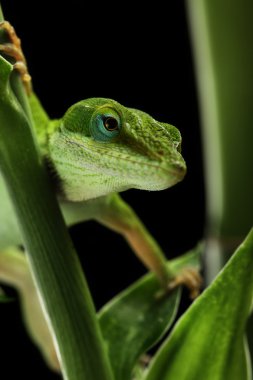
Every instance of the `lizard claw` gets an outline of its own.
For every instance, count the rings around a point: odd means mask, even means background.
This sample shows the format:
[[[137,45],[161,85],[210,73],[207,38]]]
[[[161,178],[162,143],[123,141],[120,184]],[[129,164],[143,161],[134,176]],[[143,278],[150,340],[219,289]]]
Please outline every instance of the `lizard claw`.
[[[170,279],[165,287],[164,286],[156,293],[155,297],[158,299],[165,297],[166,295],[170,293],[179,286],[183,285],[187,287],[189,290],[189,295],[191,299],[194,299],[199,295],[201,286],[203,282],[203,280],[199,272],[196,268],[190,267],[186,267],[181,270],[181,272],[174,277]]]
[[[181,285],[185,285],[189,290],[189,295],[191,299],[194,299],[199,295],[201,286],[203,282],[203,280],[198,270],[192,267],[186,267],[174,278],[170,281],[167,287],[167,289],[169,292],[173,290],[177,287]]]
[[[26,90],[27,94],[30,94],[32,90],[31,81],[31,77],[28,72],[26,60],[21,47],[21,41],[16,34],[15,30],[11,24],[7,21],[2,21],[0,24],[0,29],[3,29],[7,34],[10,42],[2,44],[0,44],[0,51],[9,56],[15,59],[16,63],[12,67],[20,73],[21,78]]]

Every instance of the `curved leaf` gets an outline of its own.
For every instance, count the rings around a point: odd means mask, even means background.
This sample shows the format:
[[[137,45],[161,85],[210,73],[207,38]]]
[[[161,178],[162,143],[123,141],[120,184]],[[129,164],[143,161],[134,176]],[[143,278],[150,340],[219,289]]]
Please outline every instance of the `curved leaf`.
[[[244,334],[246,321],[250,311],[253,293],[253,231],[252,229],[247,238],[210,286],[192,305],[179,321],[170,336],[165,342],[152,361],[150,368],[146,373],[145,380],[196,380],[200,379],[211,380],[244,380],[249,379],[249,367],[247,357],[247,350],[244,343]]]
[[[106,305],[102,309],[99,314],[99,319],[104,339],[107,345],[109,355],[116,380],[129,380],[134,366],[142,354],[159,340],[166,332],[171,325],[175,317],[178,307],[180,296],[180,289],[178,289],[166,297],[157,299],[156,294],[160,288],[157,280],[154,275],[148,274],[118,295]],[[199,267],[199,258],[200,252],[199,248],[179,258],[170,262],[173,270],[178,271],[185,265]]]

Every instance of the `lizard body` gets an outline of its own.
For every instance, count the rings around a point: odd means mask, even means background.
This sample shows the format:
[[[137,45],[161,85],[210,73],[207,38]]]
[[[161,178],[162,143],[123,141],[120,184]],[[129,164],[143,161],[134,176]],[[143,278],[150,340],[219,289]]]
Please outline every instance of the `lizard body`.
[[[20,44],[9,24],[5,22],[0,25],[8,32],[13,46],[0,45],[0,50],[15,58],[24,60],[14,65],[20,72],[27,91],[35,127],[35,131],[41,153],[55,187],[64,219],[69,226],[82,221],[92,219],[123,235],[135,253],[149,270],[154,271],[164,289],[172,289],[181,284],[188,285],[192,299],[197,295],[201,280],[198,274],[191,270],[182,273],[177,277],[170,271],[166,257],[159,246],[130,206],[120,197],[119,192],[132,188],[147,190],[162,190],[174,185],[183,179],[187,168],[181,153],[181,136],[177,128],[169,124],[157,121],[145,112],[123,106],[114,100],[102,98],[94,98],[83,100],[70,107],[62,118],[55,120],[49,118],[30,86],[30,77],[27,72],[23,53],[20,53]],[[55,369],[60,370],[51,335],[47,328],[26,258],[17,246],[22,245],[22,239],[10,198],[3,179],[0,172],[0,200],[1,204],[0,225],[0,280],[18,288],[24,300],[27,324],[34,341],[39,345],[49,364]],[[28,299],[36,300],[32,306]]]

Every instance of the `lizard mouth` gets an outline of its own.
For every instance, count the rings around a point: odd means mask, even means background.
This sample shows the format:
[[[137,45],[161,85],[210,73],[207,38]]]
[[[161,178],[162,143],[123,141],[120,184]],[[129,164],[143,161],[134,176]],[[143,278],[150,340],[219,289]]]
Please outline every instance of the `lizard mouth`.
[[[166,152],[151,163],[154,165],[155,170],[150,170],[150,175],[147,175],[147,182],[149,182],[149,187],[145,188],[148,190],[162,190],[171,187],[184,179],[187,170],[185,162],[181,154],[181,144],[180,144],[170,151],[169,155],[166,158]]]
[[[185,163],[182,158],[173,163],[169,163],[150,162],[141,163],[137,160],[132,159],[131,163],[136,165],[135,170],[129,171],[126,175],[126,180],[133,185],[128,187],[133,187],[139,189],[153,191],[166,189],[174,185],[183,180],[186,173],[186,167]]]
[[[81,159],[76,162],[76,172],[80,173],[83,171],[89,174],[90,178],[97,176],[99,182],[107,181],[107,187],[113,187],[113,191],[122,191],[131,188],[153,191],[158,190],[163,190],[172,186],[179,182],[184,178],[186,171],[186,165],[180,153],[176,147],[165,160],[166,152],[159,152],[151,157],[144,156],[143,154],[138,154],[129,148],[128,153],[125,148],[123,153],[116,144],[113,149],[104,144],[96,144],[92,141],[82,141],[68,140],[67,143],[71,148],[74,144],[79,150],[79,157],[85,156],[86,158],[83,162]],[[64,162],[65,158],[61,156],[61,161]],[[101,156],[106,158],[101,160]]]
[[[157,166],[156,173],[151,174],[144,179],[144,181],[138,185],[138,188],[141,189],[149,190],[150,191],[163,190],[173,186],[179,182],[182,181],[186,173],[186,167],[181,165],[177,165],[170,168],[166,168],[158,167]]]

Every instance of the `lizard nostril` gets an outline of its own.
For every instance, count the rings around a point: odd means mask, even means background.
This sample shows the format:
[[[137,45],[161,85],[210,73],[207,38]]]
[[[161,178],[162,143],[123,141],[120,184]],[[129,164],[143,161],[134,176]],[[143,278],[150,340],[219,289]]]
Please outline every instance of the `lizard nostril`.
[[[164,151],[163,150],[159,150],[157,153],[161,156],[164,156]]]

